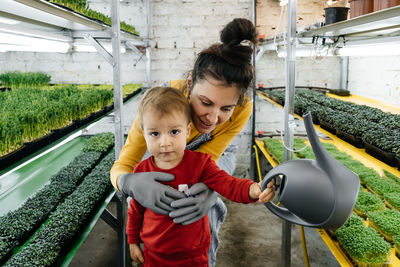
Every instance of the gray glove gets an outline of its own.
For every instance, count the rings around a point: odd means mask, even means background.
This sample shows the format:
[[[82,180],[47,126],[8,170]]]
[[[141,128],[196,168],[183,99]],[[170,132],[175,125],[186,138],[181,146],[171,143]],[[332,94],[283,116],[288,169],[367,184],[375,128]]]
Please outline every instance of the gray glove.
[[[218,194],[211,189],[207,187],[204,183],[201,182],[194,185],[190,188],[190,194],[191,196],[187,198],[183,198],[173,201],[171,204],[171,206],[176,209],[168,214],[173,219],[174,223],[180,223],[184,225],[190,224],[204,217],[208,213],[211,208],[215,204],[217,200]]]
[[[148,208],[157,213],[165,215],[174,210],[170,205],[175,199],[185,198],[184,194],[173,188],[163,184],[159,183],[159,181],[172,181],[176,178],[171,174],[160,172],[142,172],[140,173],[127,173],[120,176],[118,180],[118,188],[125,194],[134,197],[136,201],[146,208]]]

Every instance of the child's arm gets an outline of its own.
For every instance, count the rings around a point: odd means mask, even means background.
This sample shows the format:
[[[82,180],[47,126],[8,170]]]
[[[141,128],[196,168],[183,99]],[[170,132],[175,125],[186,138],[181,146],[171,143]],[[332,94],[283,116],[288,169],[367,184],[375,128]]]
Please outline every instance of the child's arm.
[[[262,192],[261,191],[261,182],[259,183],[253,183],[250,187],[249,191],[249,195],[252,200],[256,200],[258,199],[260,203],[265,203],[270,201],[273,199],[275,190],[274,186],[274,182],[272,179],[268,184],[266,189]]]
[[[144,257],[141,249],[139,245],[137,244],[131,244],[129,245],[130,253],[131,257],[133,261],[140,264],[144,264]]]
[[[138,244],[141,242],[139,234],[143,224],[143,219],[145,210],[146,209],[142,206],[132,198],[128,209],[127,216],[126,228],[127,240],[129,244]]]

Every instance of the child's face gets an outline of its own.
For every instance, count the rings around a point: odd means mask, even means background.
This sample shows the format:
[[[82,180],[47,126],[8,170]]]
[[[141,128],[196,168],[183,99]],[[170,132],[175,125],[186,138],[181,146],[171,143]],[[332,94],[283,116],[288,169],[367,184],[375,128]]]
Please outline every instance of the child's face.
[[[187,122],[187,118],[183,113],[178,111],[167,114],[162,114],[153,108],[148,108],[142,116],[144,137],[149,151],[154,157],[155,164],[159,167],[165,169],[169,169],[175,167],[182,160],[187,139],[190,134],[190,123]]]

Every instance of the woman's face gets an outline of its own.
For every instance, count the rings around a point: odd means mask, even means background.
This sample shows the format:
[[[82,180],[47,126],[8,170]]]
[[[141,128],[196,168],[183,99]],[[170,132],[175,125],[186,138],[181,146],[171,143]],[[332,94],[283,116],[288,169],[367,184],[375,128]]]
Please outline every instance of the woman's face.
[[[230,118],[239,99],[240,95],[239,91],[235,85],[227,86],[224,82],[216,80],[212,78],[207,78],[197,82],[192,89],[190,95],[190,101],[193,113],[192,114],[192,121],[196,129],[201,133],[208,133],[215,129],[217,126],[222,124]]]

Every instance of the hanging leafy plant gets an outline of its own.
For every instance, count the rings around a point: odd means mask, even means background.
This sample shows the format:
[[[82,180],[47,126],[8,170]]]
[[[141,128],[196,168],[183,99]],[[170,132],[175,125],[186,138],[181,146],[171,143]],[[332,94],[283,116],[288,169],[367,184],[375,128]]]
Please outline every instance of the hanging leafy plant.
[[[67,7],[67,8],[71,9],[76,12],[84,15],[95,20],[97,20],[111,26],[111,18],[108,16],[103,14],[103,13],[90,9],[88,4],[86,0],[47,0],[50,2]],[[134,26],[130,25],[123,21],[121,21],[120,24],[120,29],[132,33],[136,35],[139,35]]]

